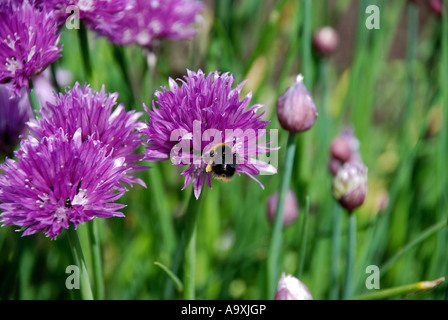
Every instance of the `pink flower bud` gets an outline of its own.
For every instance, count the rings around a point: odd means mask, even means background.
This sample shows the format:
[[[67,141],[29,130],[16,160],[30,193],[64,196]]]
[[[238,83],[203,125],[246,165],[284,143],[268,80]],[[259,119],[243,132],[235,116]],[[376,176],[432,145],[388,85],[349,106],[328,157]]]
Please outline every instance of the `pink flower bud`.
[[[338,34],[335,29],[329,26],[327,26],[318,30],[315,34],[313,40],[313,44],[317,52],[322,55],[325,56],[331,55],[337,47],[339,43],[339,38]]]
[[[362,163],[362,159],[358,149],[360,144],[358,140],[354,135],[352,129],[346,128],[340,135],[333,139],[330,148],[331,157],[328,165],[332,175],[335,176],[340,166],[346,162],[358,162]]]
[[[285,273],[283,273],[281,278],[279,281],[276,294],[274,300],[314,300],[308,288],[299,280],[291,275],[285,276]]]
[[[333,140],[333,141],[330,148],[331,155],[342,162],[346,162],[349,161],[352,154],[352,150],[349,141],[343,137],[338,137]]]
[[[359,151],[360,144],[358,139],[356,138],[352,129],[348,128],[346,128],[342,133],[340,136],[341,137],[345,140],[346,140],[349,145],[352,152],[352,155],[357,152]]]
[[[346,162],[337,172],[336,176],[333,179],[332,189],[334,198],[338,201],[340,205],[346,209],[351,211],[363,204],[368,190],[368,185],[367,168],[360,162]]]
[[[287,226],[293,223],[297,219],[299,212],[298,202],[295,194],[293,190],[289,189],[286,195],[283,210],[283,227]],[[278,199],[278,191],[271,196],[269,198],[267,202],[267,213],[268,219],[271,224],[274,222],[277,207]]]
[[[337,159],[332,157],[329,162],[328,166],[329,166],[330,173],[334,176],[338,173],[337,172],[342,165],[341,161]]]
[[[312,127],[318,115],[317,109],[311,96],[303,82],[303,77],[301,74],[297,76],[295,83],[286,90],[277,100],[277,113],[278,119],[282,127],[290,132],[295,133],[306,131]]]

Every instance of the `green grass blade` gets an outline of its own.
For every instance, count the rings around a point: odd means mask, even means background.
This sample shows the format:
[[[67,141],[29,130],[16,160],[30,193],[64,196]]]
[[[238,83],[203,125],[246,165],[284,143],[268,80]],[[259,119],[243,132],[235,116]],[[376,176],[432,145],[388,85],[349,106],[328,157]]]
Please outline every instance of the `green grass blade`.
[[[172,281],[174,283],[175,287],[179,293],[182,293],[184,289],[184,287],[182,281],[167,267],[161,263],[159,262],[154,262],[155,265],[159,267],[162,271],[164,271],[167,275]]]
[[[432,281],[423,281],[412,284],[382,290],[374,292],[375,293],[368,294],[355,298],[355,300],[382,300],[392,298],[399,296],[414,294],[433,289],[442,284],[446,278],[442,277]]]

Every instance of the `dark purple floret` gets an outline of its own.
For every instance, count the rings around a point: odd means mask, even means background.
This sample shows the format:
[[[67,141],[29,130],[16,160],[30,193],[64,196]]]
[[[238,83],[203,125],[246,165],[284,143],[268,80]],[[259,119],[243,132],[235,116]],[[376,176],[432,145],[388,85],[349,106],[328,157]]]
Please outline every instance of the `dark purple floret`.
[[[97,141],[90,139],[83,141],[81,128],[77,130],[71,138],[61,129],[55,134],[38,140],[30,135],[26,140],[22,140],[20,150],[16,152],[17,160],[7,159],[0,167],[0,198],[1,220],[3,226],[14,225],[21,227],[24,231],[23,236],[29,235],[43,231],[49,237],[55,239],[63,229],[68,229],[71,223],[77,228],[80,224],[95,218],[124,217],[123,213],[116,211],[122,209],[124,205],[113,202],[120,198],[126,190],[120,183],[127,167],[123,166],[124,158],[113,157],[110,152]]]
[[[168,38],[171,39],[185,39],[190,38],[195,35],[196,30],[190,26],[196,21],[199,12],[203,9],[203,4],[201,1],[189,0],[128,0],[128,4],[115,28],[106,31],[102,34],[106,36],[113,42],[120,45],[137,44],[141,46],[150,46],[154,39]]]
[[[0,83],[10,83],[14,89],[14,95],[20,95],[22,88],[29,88],[29,79],[42,71],[49,65],[59,58],[62,47],[58,46],[59,38],[56,21],[51,14],[33,7],[28,1],[16,2],[4,1],[0,5]]]
[[[32,116],[32,111],[27,94],[23,91],[21,95],[12,98],[12,92],[8,84],[0,84],[0,155],[9,155],[19,142],[20,136],[26,131],[26,123]]]
[[[173,79],[169,79],[169,89],[164,88],[154,94],[156,101],[152,101],[152,109],[145,108],[151,120],[141,132],[148,138],[144,159],[150,161],[160,161],[170,159],[176,165],[189,167],[182,172],[185,177],[184,190],[192,181],[196,198],[198,198],[204,181],[204,174],[208,185],[211,188],[210,156],[214,150],[218,150],[223,144],[230,147],[233,153],[229,155],[229,160],[233,163],[235,156],[238,161],[234,174],[239,175],[243,172],[259,183],[253,176],[265,172],[270,174],[276,173],[276,169],[271,165],[254,157],[270,152],[271,148],[267,146],[270,142],[263,142],[259,141],[266,133],[265,129],[269,122],[261,120],[262,114],[256,112],[262,105],[249,106],[251,98],[250,93],[240,101],[240,95],[244,82],[232,89],[234,78],[231,74],[227,73],[212,72],[207,75],[200,70],[196,73],[188,70],[188,74],[183,79],[179,79],[180,85]]]
[[[28,124],[31,133],[39,138],[56,134],[61,127],[71,138],[79,128],[82,133],[81,137],[84,142],[90,138],[98,140],[104,145],[111,156],[116,158],[123,157],[130,173],[147,169],[147,167],[137,163],[144,157],[134,153],[144,140],[138,130],[144,128],[144,123],[138,120],[142,114],[133,110],[126,112],[123,104],[117,105],[118,93],[106,93],[104,85],[98,93],[87,85],[82,87],[77,83],[71,88],[67,88],[64,94],[60,92],[55,104],[48,103],[42,106],[40,111],[41,117],[31,120]],[[138,183],[144,186],[144,181],[130,176],[124,176],[124,183]]]

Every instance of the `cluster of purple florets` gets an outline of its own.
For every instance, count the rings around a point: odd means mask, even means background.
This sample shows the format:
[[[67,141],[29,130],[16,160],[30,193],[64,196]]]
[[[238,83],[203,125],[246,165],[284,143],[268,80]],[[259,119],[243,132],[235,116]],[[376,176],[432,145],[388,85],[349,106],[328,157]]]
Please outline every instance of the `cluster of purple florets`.
[[[202,2],[187,0],[142,1],[138,0],[5,0],[0,5],[0,154],[3,160],[0,166],[0,214],[2,225],[18,225],[26,236],[42,231],[51,238],[56,238],[62,230],[95,218],[104,218],[124,215],[119,210],[125,206],[116,202],[127,190],[125,185],[139,184],[145,186],[144,181],[130,174],[149,168],[140,162],[144,156],[135,152],[145,140],[140,132],[146,125],[140,119],[142,112],[126,111],[124,105],[118,103],[118,93],[107,93],[103,85],[99,92],[77,82],[57,95],[50,102],[42,103],[34,118],[29,97],[33,79],[61,56],[63,47],[59,40],[65,24],[71,23],[75,17],[89,29],[119,45],[136,43],[142,46],[150,46],[153,40],[159,38],[189,38],[196,32],[190,28],[203,6]],[[140,23],[135,23],[136,14]]]
[[[250,106],[251,94],[239,99],[244,82],[232,89],[235,78],[230,73],[189,71],[184,79],[170,80],[169,87],[155,92],[151,110],[143,105],[151,120],[145,123],[139,119],[144,112],[126,111],[124,105],[118,103],[118,93],[107,93],[104,86],[97,92],[87,84],[82,85],[77,82],[38,107],[33,118],[28,94],[32,88],[32,78],[40,73],[61,56],[60,33],[66,23],[71,23],[74,15],[90,30],[118,45],[138,44],[143,47],[150,47],[154,39],[164,38],[179,39],[191,38],[197,32],[191,28],[203,6],[202,2],[191,0],[47,0],[7,0],[0,5],[0,83],[0,113],[12,123],[0,122],[0,152],[5,159],[0,166],[0,220],[3,226],[12,225],[20,227],[24,236],[41,232],[54,239],[64,230],[96,218],[124,216],[120,211],[125,205],[115,203],[134,183],[146,186],[142,180],[130,174],[149,168],[140,161],[174,160],[171,152],[178,142],[171,138],[173,131],[183,130],[184,144],[190,144],[198,132],[200,139],[212,129],[223,144],[229,147],[238,163],[233,172],[237,175],[243,173],[260,183],[254,176],[262,172],[277,173],[272,165],[254,158],[272,150],[263,139],[266,134],[265,128],[268,124],[257,111],[262,105]],[[210,188],[213,173],[207,161],[195,163],[191,160],[194,154],[211,153],[203,140],[198,149],[183,155],[183,162],[174,164],[188,166],[182,173],[185,178],[185,188],[192,182],[195,195],[198,199],[205,180]],[[137,152],[142,144],[146,148],[142,155]],[[20,147],[13,151],[20,138]],[[6,140],[6,135],[12,135],[13,139]],[[229,129],[234,134],[227,136]]]

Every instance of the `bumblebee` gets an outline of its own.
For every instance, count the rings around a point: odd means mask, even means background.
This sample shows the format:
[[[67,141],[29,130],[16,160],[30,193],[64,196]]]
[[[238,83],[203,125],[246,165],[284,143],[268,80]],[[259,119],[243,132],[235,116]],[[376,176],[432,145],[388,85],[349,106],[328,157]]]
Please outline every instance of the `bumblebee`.
[[[236,154],[232,152],[232,149],[227,144],[221,143],[213,147],[210,153],[210,159],[206,168],[206,172],[212,172],[216,179],[225,181],[229,181],[235,173],[237,165],[237,158]]]

